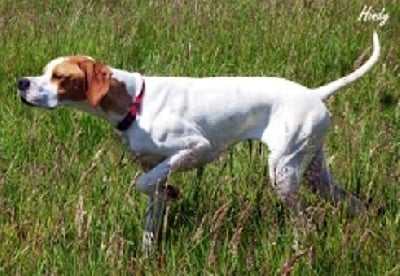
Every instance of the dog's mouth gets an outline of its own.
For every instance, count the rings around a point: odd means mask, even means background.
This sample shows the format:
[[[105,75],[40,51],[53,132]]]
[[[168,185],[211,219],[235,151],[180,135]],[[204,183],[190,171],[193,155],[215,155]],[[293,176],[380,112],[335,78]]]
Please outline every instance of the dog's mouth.
[[[36,106],[30,102],[27,101],[24,97],[20,96],[21,101],[25,104],[29,106]]]
[[[26,100],[24,97],[20,96],[21,101],[25,104],[32,107],[38,107],[46,109],[54,109],[54,107],[42,106],[36,105]]]

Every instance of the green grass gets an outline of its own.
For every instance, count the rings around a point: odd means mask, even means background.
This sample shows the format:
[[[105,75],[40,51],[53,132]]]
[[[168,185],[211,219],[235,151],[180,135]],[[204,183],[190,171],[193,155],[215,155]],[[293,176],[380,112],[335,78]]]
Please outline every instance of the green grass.
[[[309,250],[292,263],[294,275],[398,275],[400,271],[400,135],[399,131],[400,51],[400,6],[391,1],[293,1],[104,1],[12,1],[3,0],[0,6],[0,274],[62,274],[69,275],[80,274],[231,275],[278,275],[288,261],[303,250]],[[357,20],[364,4],[372,4],[377,11],[384,7],[390,16],[387,24],[378,30],[383,50],[379,64],[357,83],[335,95],[328,104],[333,116],[333,123],[326,142],[326,152],[333,173],[346,189],[365,199],[373,197],[372,208],[360,217],[349,219],[341,209],[310,195],[311,206],[306,213],[309,223],[299,234],[299,251],[292,250],[294,227],[277,200],[265,175],[267,149],[260,154],[256,146],[249,155],[247,144],[238,145],[218,162],[206,166],[201,180],[197,171],[174,175],[171,181],[183,191],[183,198],[169,206],[167,232],[158,256],[149,260],[142,259],[140,249],[146,199],[128,185],[139,172],[115,137],[112,128],[102,121],[74,110],[62,108],[52,112],[23,106],[17,96],[15,82],[19,76],[39,74],[49,60],[60,55],[81,54],[90,55],[112,66],[151,75],[179,75],[202,76],[227,75],[265,75],[285,77],[311,87],[316,87],[352,71],[356,60],[372,43],[372,31],[376,23],[362,23]]]

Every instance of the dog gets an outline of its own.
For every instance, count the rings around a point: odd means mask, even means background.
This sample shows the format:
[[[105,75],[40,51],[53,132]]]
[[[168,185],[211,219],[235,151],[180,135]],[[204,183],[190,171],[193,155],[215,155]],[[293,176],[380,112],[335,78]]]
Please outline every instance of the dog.
[[[147,76],[110,67],[88,56],[77,56],[59,57],[51,61],[45,66],[43,75],[20,78],[17,82],[18,92],[23,104],[52,109],[62,105],[71,106],[105,119],[119,131],[129,150],[145,171],[136,181],[136,188],[149,197],[142,247],[147,251],[151,249],[160,229],[167,199],[176,196],[178,189],[166,184],[170,173],[198,168],[215,160],[232,145],[245,140],[259,140],[269,148],[268,163],[269,179],[280,200],[292,210],[298,210],[300,201],[297,191],[302,181],[314,192],[335,202],[346,201],[350,210],[355,213],[365,208],[361,200],[345,192],[334,179],[327,167],[323,151],[324,139],[330,124],[330,114],[323,102],[337,91],[360,78],[377,63],[380,53],[378,34],[373,32],[373,53],[366,62],[353,72],[346,76],[315,89],[311,89],[289,80],[275,77],[206,77],[202,78]]]

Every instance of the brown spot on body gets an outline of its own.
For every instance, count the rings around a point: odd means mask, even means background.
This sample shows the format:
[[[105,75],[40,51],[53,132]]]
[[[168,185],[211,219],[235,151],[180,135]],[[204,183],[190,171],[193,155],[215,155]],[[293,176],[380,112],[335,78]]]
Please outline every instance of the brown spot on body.
[[[126,113],[129,109],[132,102],[132,97],[128,93],[125,83],[119,81],[113,78],[112,78],[110,82],[110,86],[108,91],[105,95],[100,102],[100,107],[106,112],[111,111],[122,115]]]

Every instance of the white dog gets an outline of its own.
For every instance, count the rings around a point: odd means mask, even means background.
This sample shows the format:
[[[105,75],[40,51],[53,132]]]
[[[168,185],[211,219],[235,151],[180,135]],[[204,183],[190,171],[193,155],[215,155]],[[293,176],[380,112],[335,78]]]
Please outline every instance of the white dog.
[[[378,37],[374,31],[373,38],[373,54],[365,64],[347,76],[315,89],[310,89],[294,82],[285,79],[273,77],[210,77],[206,78],[145,76],[109,67],[89,57],[81,56],[60,57],[53,60],[46,65],[43,76],[22,77],[18,82],[18,91],[22,101],[27,104],[46,108],[54,108],[60,105],[70,105],[105,119],[122,132],[123,137],[131,151],[144,168],[145,173],[137,179],[136,186],[139,190],[149,196],[149,201],[144,238],[144,248],[149,248],[158,232],[164,212],[166,198],[175,194],[176,190],[166,183],[169,174],[176,171],[184,171],[202,166],[216,159],[230,146],[244,140],[258,140],[268,146],[270,153],[268,160],[270,180],[280,199],[288,206],[292,208],[297,206],[297,192],[303,176],[312,191],[331,199],[335,202],[345,199],[353,212],[363,208],[361,202],[356,198],[346,194],[337,184],[328,170],[323,153],[324,138],[330,123],[330,115],[323,101],[339,89],[353,82],[369,71],[378,60],[380,49]]]

